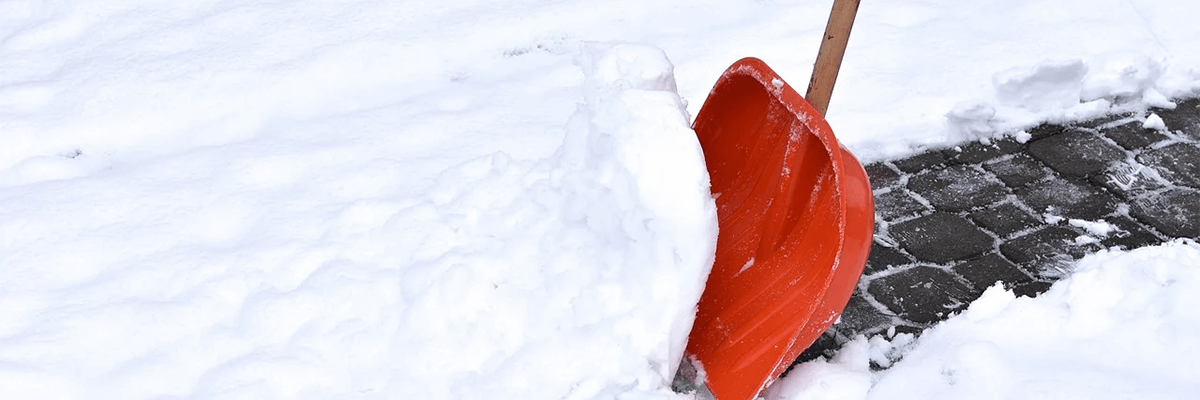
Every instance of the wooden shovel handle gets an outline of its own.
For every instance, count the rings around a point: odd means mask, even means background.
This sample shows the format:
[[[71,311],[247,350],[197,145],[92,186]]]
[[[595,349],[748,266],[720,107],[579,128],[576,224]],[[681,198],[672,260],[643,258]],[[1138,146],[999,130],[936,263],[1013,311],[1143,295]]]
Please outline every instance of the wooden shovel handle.
[[[835,0],[825,31],[805,98],[823,117],[826,113],[831,95],[842,61],[859,4],[861,0]]]

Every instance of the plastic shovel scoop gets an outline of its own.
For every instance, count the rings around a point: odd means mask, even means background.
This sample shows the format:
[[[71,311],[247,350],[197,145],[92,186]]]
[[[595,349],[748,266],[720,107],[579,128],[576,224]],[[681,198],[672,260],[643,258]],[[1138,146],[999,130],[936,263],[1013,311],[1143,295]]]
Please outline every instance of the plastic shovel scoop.
[[[855,289],[868,256],[874,225],[872,192],[864,170],[856,158],[840,146],[823,115],[759,59],[747,58],[735,62],[719,79],[695,119],[694,128],[702,146],[717,207],[719,231],[714,267],[708,278],[686,349],[691,359],[705,376],[707,389],[719,400],[746,400],[754,397],[780,374],[837,319]]]

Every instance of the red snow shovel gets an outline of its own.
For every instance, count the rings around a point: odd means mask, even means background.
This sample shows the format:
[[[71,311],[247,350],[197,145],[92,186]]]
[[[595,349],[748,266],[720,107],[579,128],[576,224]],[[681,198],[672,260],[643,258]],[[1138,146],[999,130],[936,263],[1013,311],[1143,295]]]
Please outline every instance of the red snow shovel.
[[[854,156],[841,147],[823,116],[860,0],[835,0],[806,100],[759,59],[747,58],[735,62],[719,79],[695,119],[693,127],[702,146],[718,210],[719,230],[715,262],[699,304],[697,317],[689,337],[687,352],[704,372],[708,389],[720,400],[746,400],[754,397],[778,376],[837,319],[855,289],[870,250],[874,224],[872,192],[864,170]]]

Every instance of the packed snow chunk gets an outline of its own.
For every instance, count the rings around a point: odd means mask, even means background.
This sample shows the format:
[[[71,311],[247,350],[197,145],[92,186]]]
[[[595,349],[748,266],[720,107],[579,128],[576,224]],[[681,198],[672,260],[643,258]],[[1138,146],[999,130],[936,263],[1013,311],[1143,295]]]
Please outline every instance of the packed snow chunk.
[[[1142,126],[1146,129],[1151,129],[1161,131],[1167,130],[1165,122],[1161,117],[1154,113],[1151,113],[1149,117],[1145,120]]]
[[[1155,88],[1151,87],[1146,89],[1142,94],[1141,102],[1148,107],[1154,107],[1166,109],[1175,109],[1178,105],[1172,101],[1164,94]]]
[[[964,139],[985,139],[995,134],[998,129],[993,124],[998,110],[992,105],[981,101],[970,101],[956,105],[946,116],[950,127],[962,135]]]
[[[1175,108],[1174,104],[1169,102],[1155,87],[1166,70],[1164,63],[1140,54],[1124,53],[1113,53],[1098,57],[1090,63],[1092,67],[1083,82],[1081,97],[1084,101],[1107,99],[1120,102],[1127,101],[1149,100],[1147,105],[1156,107]]]
[[[785,377],[772,383],[764,392],[763,398],[767,400],[863,399],[870,387],[872,380],[869,366],[871,357],[872,346],[866,338],[860,336],[844,345],[835,357],[828,362],[823,358],[799,365]]]
[[[673,93],[677,92],[676,84],[673,73],[673,67],[659,49],[645,46],[592,43],[584,43],[578,62],[591,79],[586,84],[586,90],[606,90],[640,89]]]
[[[476,161],[445,173],[429,199],[442,221],[421,253],[428,258],[403,272],[413,301],[398,344],[405,359],[398,365],[397,398],[518,398],[522,399],[675,397],[669,386],[682,356],[698,300],[714,257],[717,221],[702,152],[675,87],[671,64],[659,49],[636,45],[587,44],[578,60],[585,74],[585,101],[568,121],[564,142],[552,159],[520,163],[501,155]]]
[[[1028,142],[1028,141],[1032,139],[1032,134],[1025,130],[1020,130],[1013,134],[1013,138],[1018,142],[1024,144]]]
[[[1079,219],[1071,219],[1067,222],[1072,226],[1083,228],[1093,235],[1100,237],[1106,237],[1110,234],[1119,230],[1120,229],[1104,220],[1090,221]]]
[[[1045,62],[1033,67],[1020,67],[1007,70],[994,75],[993,82],[998,100],[1004,105],[1022,108],[1033,112],[1070,108],[1080,104],[1080,95],[1083,79],[1087,74],[1088,68],[1082,60],[1069,60],[1071,61]]]
[[[1200,300],[1200,245],[1188,239],[1130,251],[1102,251],[1080,260],[1074,274],[1055,284],[1048,292],[1036,298],[1018,298],[998,285],[989,289],[964,312],[923,333],[913,350],[889,370],[882,372],[868,399],[1058,399],[1065,398],[1112,399],[1144,398],[1163,399],[1193,399],[1200,388],[1200,376],[1195,373],[1195,360],[1200,359]]]

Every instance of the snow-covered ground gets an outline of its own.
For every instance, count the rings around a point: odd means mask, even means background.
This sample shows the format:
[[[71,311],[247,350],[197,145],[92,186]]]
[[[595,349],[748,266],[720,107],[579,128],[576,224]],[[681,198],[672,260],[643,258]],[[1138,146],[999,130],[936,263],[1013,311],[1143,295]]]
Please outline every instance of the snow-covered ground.
[[[0,398],[74,399],[227,398],[683,398],[667,389],[707,270],[715,237],[714,216],[698,146],[686,126],[724,67],[745,55],[763,58],[795,86],[804,87],[831,2],[701,1],[495,1],[407,2],[356,0],[333,2],[116,0],[97,2],[0,0]],[[828,117],[844,144],[866,162],[906,154],[927,146],[1013,133],[1037,121],[1082,118],[1117,108],[1137,108],[1200,91],[1199,3],[1169,0],[881,1],[863,2]],[[1133,252],[1100,254],[1081,262],[1080,271],[1035,301],[992,290],[966,312],[909,344],[904,337],[853,341],[837,360],[803,365],[771,393],[780,398],[820,398],[820,390],[849,397],[904,398],[1185,398],[1200,391],[1200,377],[1187,366],[1200,356],[1195,294],[1200,290],[1196,244],[1178,243]],[[867,359],[887,363],[901,353],[908,355],[885,373],[866,373]]]

